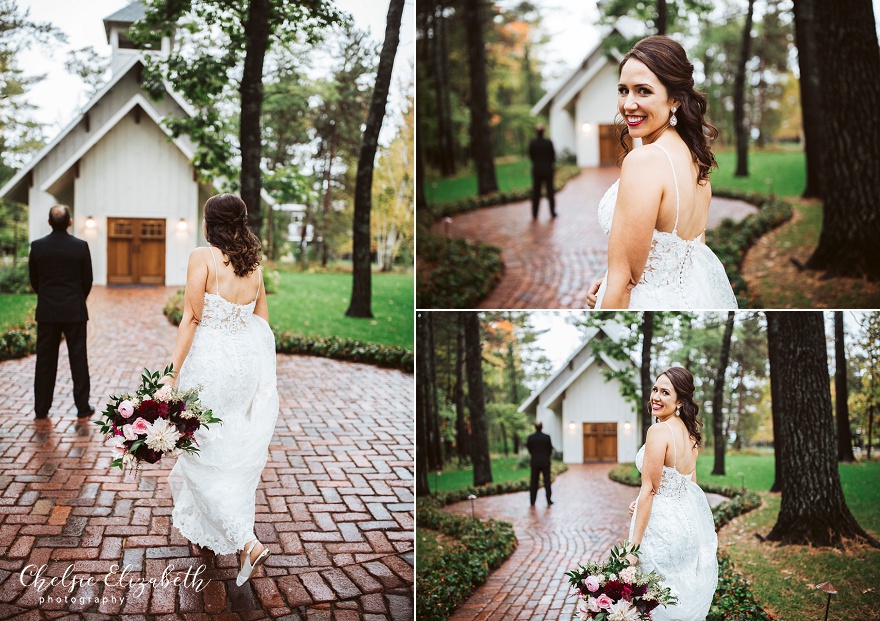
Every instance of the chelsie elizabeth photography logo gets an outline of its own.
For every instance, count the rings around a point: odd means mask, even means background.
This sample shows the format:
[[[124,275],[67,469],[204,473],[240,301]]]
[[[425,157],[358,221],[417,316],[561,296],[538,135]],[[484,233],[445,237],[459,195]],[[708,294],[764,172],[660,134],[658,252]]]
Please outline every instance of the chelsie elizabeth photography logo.
[[[76,603],[83,605],[90,602],[100,604],[109,602],[122,604],[127,599],[139,599],[145,592],[147,585],[151,585],[153,589],[172,586],[192,589],[196,592],[202,592],[212,580],[199,578],[206,570],[206,565],[201,565],[196,568],[188,567],[185,572],[175,572],[173,565],[168,565],[160,577],[146,578],[134,573],[129,565],[122,567],[113,564],[110,571],[101,579],[91,575],[77,575],[73,573],[73,564],[69,564],[61,576],[47,576],[48,566],[31,564],[21,570],[19,580],[23,587],[32,587],[40,594],[39,603]],[[89,596],[75,597],[73,594],[77,587],[97,585],[101,581],[108,587],[119,587],[125,589],[126,594],[119,597],[114,596],[106,597]],[[68,595],[47,595],[48,589],[57,585],[67,588]]]

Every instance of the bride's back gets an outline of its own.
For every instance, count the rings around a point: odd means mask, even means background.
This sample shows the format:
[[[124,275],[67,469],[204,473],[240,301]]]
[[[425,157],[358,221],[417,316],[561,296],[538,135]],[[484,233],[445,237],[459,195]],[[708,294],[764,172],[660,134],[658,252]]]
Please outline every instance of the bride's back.
[[[702,185],[697,182],[699,170],[690,151],[684,142],[680,140],[664,142],[662,146],[667,151],[672,162],[667,161],[666,165],[668,170],[656,226],[657,231],[672,232],[676,222],[676,201],[679,200],[677,235],[682,239],[691,240],[701,236],[707,226],[709,207],[712,195],[711,185],[708,181]]]
[[[206,292],[210,294],[218,294],[227,301],[240,305],[248,305],[256,299],[260,285],[260,272],[259,268],[245,276],[237,276],[229,259],[217,248],[213,246],[207,249],[209,253],[213,253],[213,257],[207,257],[208,271],[206,286]]]

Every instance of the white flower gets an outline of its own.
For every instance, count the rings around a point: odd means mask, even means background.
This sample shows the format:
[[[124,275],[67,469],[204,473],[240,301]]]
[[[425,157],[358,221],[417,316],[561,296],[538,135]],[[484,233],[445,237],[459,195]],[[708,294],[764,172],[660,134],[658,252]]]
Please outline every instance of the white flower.
[[[133,429],[131,424],[125,424],[122,428],[123,436],[128,440],[134,440],[138,438],[137,433]]]
[[[158,389],[154,394],[153,399],[157,401],[168,401],[172,393],[172,388],[170,384],[165,384]]]
[[[600,612],[602,608],[598,607],[597,598],[591,596],[587,599],[586,604],[586,609],[591,612]]]
[[[631,566],[623,569],[620,573],[620,581],[630,584],[634,583],[637,573],[637,569]]]
[[[631,605],[630,601],[621,600],[611,605],[609,612],[608,621],[640,621],[640,614],[637,608]]]
[[[136,461],[135,456],[131,453],[126,451],[122,457],[122,461],[124,468],[128,468],[134,465]]]
[[[115,443],[112,448],[114,456],[114,459],[121,457],[126,452],[127,448],[122,437],[118,436],[114,436]]]
[[[149,448],[155,451],[165,453],[175,448],[176,443],[180,437],[180,435],[175,426],[169,424],[166,419],[159,418],[149,426],[146,436],[145,442]]]

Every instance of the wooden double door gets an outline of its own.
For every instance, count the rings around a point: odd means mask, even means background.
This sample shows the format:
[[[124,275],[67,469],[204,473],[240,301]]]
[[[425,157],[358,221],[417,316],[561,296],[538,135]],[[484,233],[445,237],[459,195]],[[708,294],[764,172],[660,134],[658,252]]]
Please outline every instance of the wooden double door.
[[[108,284],[150,284],[163,285],[165,281],[165,263],[166,221],[162,219],[128,218],[108,218],[108,267],[107,280]]]
[[[604,462],[617,462],[617,423],[583,423],[583,463]]]

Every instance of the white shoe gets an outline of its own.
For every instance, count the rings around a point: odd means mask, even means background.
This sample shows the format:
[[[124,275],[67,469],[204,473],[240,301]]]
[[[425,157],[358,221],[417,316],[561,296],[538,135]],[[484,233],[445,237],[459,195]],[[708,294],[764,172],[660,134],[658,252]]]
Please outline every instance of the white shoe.
[[[241,586],[249,580],[254,570],[264,562],[270,554],[270,552],[266,547],[252,564],[250,561],[250,556],[252,551],[258,542],[256,538],[246,551],[246,554],[243,565],[238,574],[236,581],[237,586]]]

